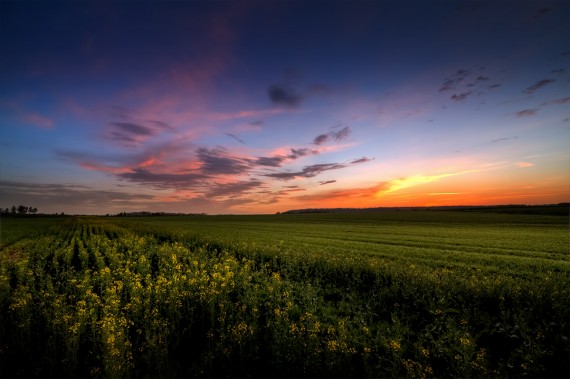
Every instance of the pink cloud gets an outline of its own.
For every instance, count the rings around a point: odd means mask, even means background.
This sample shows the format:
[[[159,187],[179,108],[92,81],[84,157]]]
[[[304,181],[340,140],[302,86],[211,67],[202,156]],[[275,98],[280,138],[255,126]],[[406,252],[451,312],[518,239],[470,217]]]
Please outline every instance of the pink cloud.
[[[534,164],[530,162],[517,162],[516,166],[517,165],[520,168],[526,168],[534,166]]]

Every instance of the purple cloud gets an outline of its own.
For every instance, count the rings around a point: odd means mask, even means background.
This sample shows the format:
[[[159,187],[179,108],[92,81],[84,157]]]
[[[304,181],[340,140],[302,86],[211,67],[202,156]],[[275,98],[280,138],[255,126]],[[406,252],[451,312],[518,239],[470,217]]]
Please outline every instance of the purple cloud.
[[[471,92],[464,92],[466,93],[457,94],[453,94],[455,95],[451,96],[451,99],[455,101],[461,101],[465,99],[470,95],[473,93]]]
[[[248,161],[244,159],[230,156],[225,148],[221,147],[216,147],[212,149],[204,148],[200,148],[196,151],[196,155],[202,163],[201,169],[203,173],[210,175],[229,174],[242,174],[247,172],[251,167]]]
[[[515,111],[515,116],[520,118],[521,117],[527,117],[535,115],[538,111],[538,109],[526,109],[516,112]]]
[[[538,81],[524,90],[523,93],[527,94],[531,94],[535,92],[537,90],[551,83],[555,82],[555,80],[553,79],[543,79]]]
[[[332,140],[337,141],[341,141],[345,139],[350,135],[351,131],[350,127],[346,126],[341,129],[337,131],[332,131],[328,133],[317,136],[312,142],[316,145],[321,145],[327,142]]]
[[[289,107],[298,107],[303,99],[303,97],[290,88],[281,85],[273,84],[268,89],[268,95],[271,102],[277,105]]]

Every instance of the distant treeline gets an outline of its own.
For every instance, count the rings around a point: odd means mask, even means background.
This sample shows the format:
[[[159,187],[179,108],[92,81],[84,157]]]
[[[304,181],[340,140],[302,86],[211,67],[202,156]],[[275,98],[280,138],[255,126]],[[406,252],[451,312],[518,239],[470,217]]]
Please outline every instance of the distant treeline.
[[[21,205],[17,206],[13,205],[12,207],[4,208],[0,208],[0,214],[5,215],[33,215],[37,214],[38,210],[38,209],[34,207]]]
[[[504,205],[482,206],[439,206],[417,207],[385,207],[363,208],[313,208],[289,210],[280,214],[303,214],[326,213],[371,213],[387,211],[467,211],[486,212],[516,214],[530,214],[553,215],[568,215],[569,211],[570,203],[561,203],[557,204],[533,205]]]

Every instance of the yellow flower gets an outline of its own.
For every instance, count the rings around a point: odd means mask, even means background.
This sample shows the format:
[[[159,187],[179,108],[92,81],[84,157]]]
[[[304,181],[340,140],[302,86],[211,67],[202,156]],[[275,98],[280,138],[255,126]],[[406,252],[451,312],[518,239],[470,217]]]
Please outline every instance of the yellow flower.
[[[330,351],[336,351],[338,348],[338,342],[335,340],[331,340],[327,342],[327,349]]]
[[[460,340],[461,345],[468,346],[471,344],[471,340],[469,338],[465,338],[461,337]]]
[[[399,342],[394,340],[392,340],[389,342],[389,346],[392,350],[397,351],[399,351],[401,348],[401,346]]]

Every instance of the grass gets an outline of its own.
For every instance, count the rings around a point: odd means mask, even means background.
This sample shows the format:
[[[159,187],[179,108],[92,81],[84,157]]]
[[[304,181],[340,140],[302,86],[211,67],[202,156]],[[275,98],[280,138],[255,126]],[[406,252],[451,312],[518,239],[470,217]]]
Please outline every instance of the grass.
[[[331,214],[117,218],[19,219],[3,219],[0,264],[0,376],[270,376],[421,377],[540,376],[566,376],[569,371],[570,287],[567,216],[435,211],[386,211],[362,214]]]

